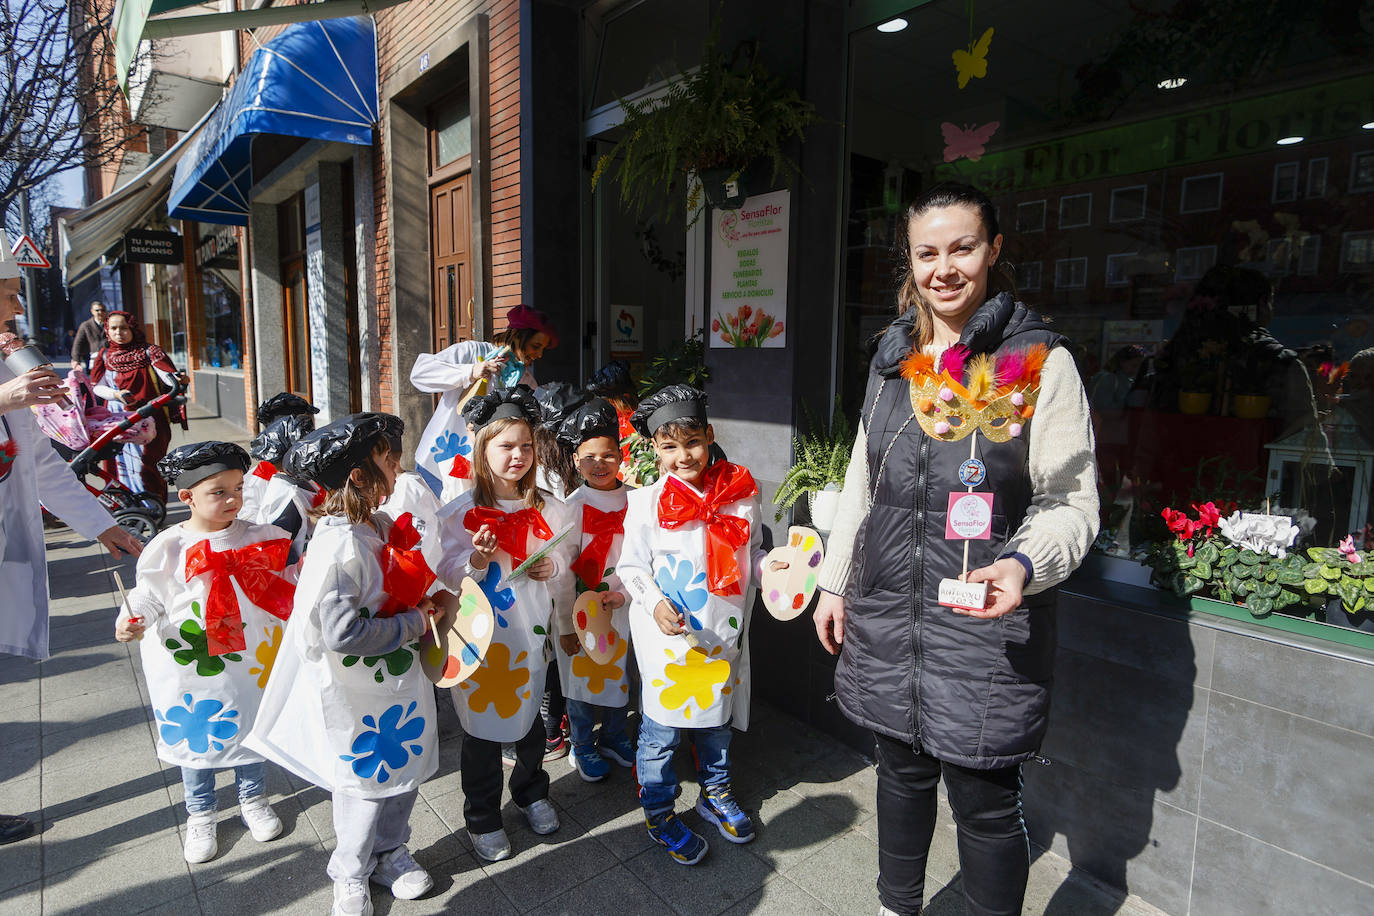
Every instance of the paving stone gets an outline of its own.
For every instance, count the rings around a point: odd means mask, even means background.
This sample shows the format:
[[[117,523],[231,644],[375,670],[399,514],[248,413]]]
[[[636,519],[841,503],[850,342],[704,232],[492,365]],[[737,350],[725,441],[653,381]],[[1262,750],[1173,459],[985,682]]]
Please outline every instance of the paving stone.
[[[221,805],[218,814],[217,839],[220,853],[212,861],[189,867],[198,894],[218,883],[280,863],[307,860],[322,872],[327,858],[318,837],[295,806],[289,802],[283,804],[274,800],[274,808],[283,824],[283,833],[276,839],[263,843],[254,840],[240,818],[237,804]],[[179,834],[184,842],[184,810],[178,805]]]
[[[166,788],[156,787],[138,795],[91,808],[69,817],[52,818],[45,825],[43,839],[45,872],[54,874],[84,865],[98,858],[123,850],[147,844],[166,834],[176,835],[176,819],[170,806]]]
[[[628,912],[644,912],[654,909],[658,901],[652,890],[622,865],[617,864],[598,875],[573,887],[564,893],[538,906],[530,912],[539,916],[581,916],[588,913]]]
[[[40,697],[39,688],[40,680],[36,675],[9,682],[0,681],[0,709],[4,710],[7,717],[16,719],[23,718],[20,714],[39,704]]]
[[[836,840],[847,831],[849,825],[830,817],[812,801],[788,789],[769,790],[763,797],[737,793],[737,802],[755,821],[756,839],[746,847],[776,871],[783,872],[789,866],[812,855]],[[713,843],[720,833],[711,828],[707,840]]]
[[[725,912],[729,916],[797,916],[801,914],[817,914],[834,912],[783,875],[775,875],[767,880],[762,886]]]
[[[31,723],[5,723],[0,726],[0,746],[4,746],[4,753],[0,757],[0,785],[10,781],[22,781],[39,778],[41,772],[42,744],[36,735],[40,722]],[[10,740],[10,734],[19,735],[34,735],[24,740]]]
[[[631,789],[615,796],[588,799],[566,810],[565,815],[571,818],[608,848],[620,862],[627,862],[657,844],[647,834],[643,810]]]
[[[560,830],[548,836],[536,836],[526,826],[520,813],[512,805],[506,807],[505,820],[513,851],[512,857],[498,863],[483,863],[483,869],[520,912],[526,912],[559,895],[570,885],[592,879],[618,863],[614,853],[572,819],[562,822]]]
[[[398,916],[429,916],[433,914],[465,913],[474,916],[502,916],[519,912],[494,880],[487,875],[473,856],[466,854],[429,869],[436,888],[423,899],[412,901],[395,901],[385,889],[373,885],[372,893],[375,910],[379,916],[394,912]],[[582,912],[597,912],[593,909]],[[567,886],[565,880],[560,886]],[[533,912],[543,912],[537,908]]]
[[[829,908],[844,913],[868,913],[877,911],[879,904],[876,886],[878,871],[878,848],[875,842],[859,832],[851,830],[813,855],[789,867],[785,876]]]
[[[79,913],[83,916],[127,916],[191,894],[194,888],[181,853],[181,843],[175,832],[168,832],[147,843],[96,859],[82,866],[63,872],[45,875],[43,898],[43,914]]]
[[[43,874],[42,841],[38,833],[26,839],[5,845],[0,855],[0,902],[8,899],[12,894],[21,896],[25,893],[20,889],[40,880]],[[37,908],[28,912],[37,913]]]
[[[713,829],[708,830],[694,812],[681,815],[689,827],[706,838],[710,848],[705,859],[696,866],[686,867],[673,860],[666,850],[656,845],[628,862],[626,866],[642,881],[654,890],[674,912],[683,915],[720,913],[739,903],[757,890],[774,873],[770,866],[743,846],[727,842]]]
[[[42,912],[42,885],[39,880],[10,889],[3,889],[8,876],[0,875],[0,916],[33,916]]]
[[[231,916],[272,913],[322,914],[328,912],[332,902],[332,885],[325,871],[327,856],[317,847],[277,847],[278,840],[268,844],[256,844],[249,838],[248,843],[256,847],[254,853],[229,872],[224,879],[199,889],[196,894],[201,913]],[[191,867],[193,874],[215,862]]]
[[[422,797],[417,801],[410,820],[411,835],[407,845],[419,863],[427,869],[467,854],[471,849],[464,830],[456,832],[434,810]]]

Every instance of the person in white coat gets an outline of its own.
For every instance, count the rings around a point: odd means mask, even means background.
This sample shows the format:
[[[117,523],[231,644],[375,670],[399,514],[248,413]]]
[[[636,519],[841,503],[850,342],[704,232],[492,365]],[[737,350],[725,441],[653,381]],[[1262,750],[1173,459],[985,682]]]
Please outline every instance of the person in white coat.
[[[410,383],[419,391],[441,395],[438,407],[421,436],[415,455],[416,470],[445,505],[473,488],[471,436],[460,412],[462,398],[478,380],[487,379],[489,388],[507,390],[523,383],[532,390],[537,386],[532,366],[548,348],[557,346],[558,337],[545,314],[526,305],[518,305],[507,315],[507,329],[495,335],[492,342],[462,341],[434,354],[420,354],[411,370]]]
[[[49,369],[35,369],[17,377],[0,360],[0,586],[6,596],[5,609],[0,614],[0,652],[40,659],[48,657],[48,585],[41,503],[82,536],[99,540],[116,558],[122,554],[137,556],[143,547],[137,539],[117,525],[50,446],[28,407],[52,402],[66,391],[57,375]],[[0,323],[24,313],[17,277],[0,280]],[[25,817],[0,815],[0,845],[31,836],[35,826]]]

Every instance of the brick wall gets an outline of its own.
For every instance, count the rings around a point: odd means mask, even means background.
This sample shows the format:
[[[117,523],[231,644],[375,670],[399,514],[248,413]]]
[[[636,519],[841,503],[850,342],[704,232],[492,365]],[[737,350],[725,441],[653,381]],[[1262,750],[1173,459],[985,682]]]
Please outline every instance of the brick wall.
[[[520,170],[519,0],[468,0],[456,3],[439,0],[415,0],[377,13],[377,29],[379,84],[385,87],[390,78],[421,55],[439,37],[447,34],[483,11],[489,16],[489,93],[487,102],[490,127],[491,209],[484,228],[491,237],[492,285],[488,306],[493,328],[503,327],[506,312],[521,301],[520,257],[521,239],[519,174]],[[392,366],[389,240],[387,214],[385,112],[374,148],[375,294],[379,343],[379,394],[381,410],[395,409],[395,384],[407,384],[409,367]]]

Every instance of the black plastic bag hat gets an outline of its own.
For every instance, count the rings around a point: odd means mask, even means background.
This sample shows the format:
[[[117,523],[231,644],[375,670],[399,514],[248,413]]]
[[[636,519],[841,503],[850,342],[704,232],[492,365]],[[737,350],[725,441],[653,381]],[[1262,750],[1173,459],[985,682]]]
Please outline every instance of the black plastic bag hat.
[[[534,390],[533,395],[539,406],[541,415],[541,424],[547,429],[555,432],[567,417],[591,399],[589,394],[567,382],[554,382],[539,386]]]
[[[319,413],[319,409],[310,404],[307,400],[295,394],[284,392],[275,395],[258,406],[257,419],[260,428],[264,428],[275,420],[285,416],[302,415],[308,415],[312,416]]]
[[[168,484],[178,490],[187,489],[216,474],[229,470],[247,471],[250,463],[249,454],[238,444],[220,441],[204,441],[180,446],[167,453],[157,464],[158,471]]]
[[[684,422],[704,426],[708,423],[706,410],[707,396],[700,390],[684,384],[675,384],[663,388],[643,400],[630,418],[632,426],[643,437],[650,438],[664,425],[674,422]]]
[[[518,385],[510,389],[499,390],[469,399],[462,409],[464,420],[476,431],[499,419],[507,418],[522,419],[533,428],[541,422],[540,406],[528,386]]]
[[[309,414],[297,414],[279,417],[271,422],[258,437],[254,438],[250,444],[249,453],[254,460],[268,462],[275,465],[280,464],[286,453],[293,444],[314,430],[315,426],[313,416]]]
[[[588,391],[598,397],[628,396],[633,394],[634,386],[628,362],[617,359],[609,362],[595,373],[586,386]]]
[[[286,473],[300,480],[312,481],[328,490],[336,490],[344,485],[353,469],[360,466],[370,458],[379,440],[385,438],[393,451],[400,452],[404,425],[400,418],[390,414],[369,412],[353,414],[315,430],[297,442],[286,453],[284,461]]]
[[[556,434],[560,443],[569,450],[576,450],[582,443],[594,438],[606,437],[618,443],[619,439],[619,425],[617,413],[611,404],[600,398],[595,398],[580,406],[567,416],[559,426]]]

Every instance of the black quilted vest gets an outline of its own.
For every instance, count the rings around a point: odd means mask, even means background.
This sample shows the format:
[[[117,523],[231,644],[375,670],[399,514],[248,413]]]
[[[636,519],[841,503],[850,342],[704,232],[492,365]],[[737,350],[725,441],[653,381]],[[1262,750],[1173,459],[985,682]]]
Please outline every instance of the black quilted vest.
[[[885,333],[872,360],[864,409],[871,508],[858,533],[848,594],[845,639],[836,672],[837,701],[847,716],[862,726],[922,748],[939,759],[967,767],[989,769],[1018,764],[1036,753],[1046,727],[1055,641],[1054,589],[1026,598],[1021,608],[997,620],[982,620],[959,615],[937,603],[939,579],[959,576],[964,542],[944,540],[948,493],[965,490],[957,470],[970,454],[970,439],[945,444],[926,435],[914,418],[907,380],[900,376],[900,364],[912,348],[913,319],[900,317]],[[1022,522],[1033,497],[1028,468],[1028,438],[1036,433],[1033,417],[1020,437],[998,445],[979,434],[976,454],[987,466],[987,480],[974,489],[994,493],[992,539],[970,542],[969,570],[993,563]],[[1038,315],[1003,293],[986,302],[972,317],[961,338],[974,354],[1065,343]]]

